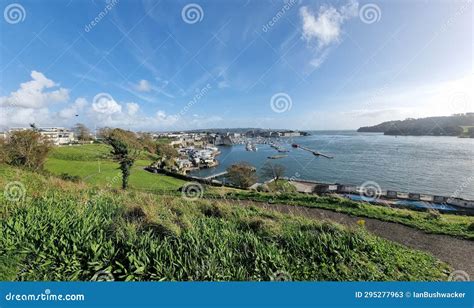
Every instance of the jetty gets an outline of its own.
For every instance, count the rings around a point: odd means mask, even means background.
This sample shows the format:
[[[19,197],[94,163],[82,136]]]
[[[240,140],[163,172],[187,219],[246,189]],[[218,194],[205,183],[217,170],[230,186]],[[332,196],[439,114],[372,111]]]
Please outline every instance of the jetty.
[[[208,176],[203,178],[205,180],[211,180],[216,178],[222,176],[226,175],[228,172],[229,171],[224,171],[222,172]]]
[[[287,157],[289,155],[272,155],[274,156],[269,156],[266,158],[271,159],[278,159]]]
[[[333,159],[335,157],[327,155],[322,153],[318,151],[313,150],[308,148],[307,147],[296,144],[292,144],[292,147],[295,148],[301,148],[303,150],[310,152],[314,155],[317,156],[321,156],[329,159]]]

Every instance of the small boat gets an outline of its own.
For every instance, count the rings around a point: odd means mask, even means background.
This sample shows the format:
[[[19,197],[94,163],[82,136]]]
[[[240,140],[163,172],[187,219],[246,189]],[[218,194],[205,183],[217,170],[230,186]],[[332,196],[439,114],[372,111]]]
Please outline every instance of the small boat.
[[[289,155],[271,155],[273,156],[269,156],[266,158],[271,159],[278,159],[287,157]]]
[[[246,150],[249,151],[256,151],[258,150],[255,144],[250,142],[246,143]]]

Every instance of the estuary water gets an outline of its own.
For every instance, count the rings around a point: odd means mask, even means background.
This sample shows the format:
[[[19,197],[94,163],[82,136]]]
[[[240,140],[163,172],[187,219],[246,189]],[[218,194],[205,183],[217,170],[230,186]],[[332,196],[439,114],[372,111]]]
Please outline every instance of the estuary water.
[[[309,136],[290,138],[281,138],[275,141],[290,151],[288,153],[279,153],[268,145],[260,144],[257,152],[247,152],[244,145],[224,146],[220,147],[221,154],[217,158],[221,164],[214,168],[195,171],[191,175],[206,176],[225,171],[230,165],[244,161],[254,165],[258,170],[267,161],[284,165],[286,169],[285,176],[297,179],[308,179],[322,182],[361,185],[367,181],[374,181],[384,190],[392,190],[449,196],[453,195],[468,199],[474,199],[474,139],[464,139],[453,137],[410,136],[387,136],[377,133],[359,133],[351,131],[315,131]],[[292,142],[335,157],[331,159],[315,156],[311,153],[299,148],[291,148]],[[287,157],[273,160],[266,157],[280,154],[287,154]]]

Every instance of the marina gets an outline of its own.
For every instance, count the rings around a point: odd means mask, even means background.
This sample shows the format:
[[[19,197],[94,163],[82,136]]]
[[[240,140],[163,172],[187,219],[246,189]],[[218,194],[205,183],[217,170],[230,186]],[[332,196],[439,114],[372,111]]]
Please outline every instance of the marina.
[[[305,179],[328,183],[345,183],[355,185],[361,185],[367,181],[374,181],[386,190],[403,191],[412,191],[424,194],[447,196],[453,195],[461,198],[474,200],[474,140],[464,138],[409,136],[400,138],[371,133],[359,133],[351,131],[324,131],[322,132],[311,132],[311,135],[284,139],[280,138],[279,143],[290,149],[288,156],[273,160],[285,167],[285,175],[290,178],[299,179]],[[191,171],[191,175],[203,177],[224,171],[231,165],[243,161],[247,162],[256,167],[260,182],[265,182],[258,170],[269,160],[269,156],[275,155],[275,149],[270,146],[260,146],[257,152],[246,151],[244,145],[239,144],[231,146],[218,146],[221,153],[218,157],[219,165],[214,168]],[[317,149],[322,153],[330,153],[333,159],[321,159],[307,151],[291,147],[293,142],[309,149]]]

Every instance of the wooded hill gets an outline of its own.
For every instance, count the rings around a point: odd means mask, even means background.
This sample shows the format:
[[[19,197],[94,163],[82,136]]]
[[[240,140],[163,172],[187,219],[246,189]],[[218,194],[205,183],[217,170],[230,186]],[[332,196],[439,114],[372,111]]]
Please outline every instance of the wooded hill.
[[[383,133],[386,135],[403,135],[426,136],[458,136],[474,138],[474,113],[468,113],[449,116],[431,117],[415,119],[411,118],[405,120],[389,121],[373,126],[362,127],[357,130],[359,132],[374,132]]]

